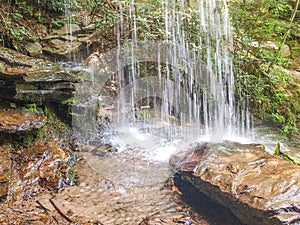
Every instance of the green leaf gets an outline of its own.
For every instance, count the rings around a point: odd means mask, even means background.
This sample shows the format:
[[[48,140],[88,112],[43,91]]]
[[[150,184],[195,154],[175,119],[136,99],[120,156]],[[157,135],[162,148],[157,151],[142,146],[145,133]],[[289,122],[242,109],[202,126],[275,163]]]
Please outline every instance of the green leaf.
[[[280,151],[280,145],[278,142],[275,147],[274,155],[276,156],[280,156],[282,153]]]

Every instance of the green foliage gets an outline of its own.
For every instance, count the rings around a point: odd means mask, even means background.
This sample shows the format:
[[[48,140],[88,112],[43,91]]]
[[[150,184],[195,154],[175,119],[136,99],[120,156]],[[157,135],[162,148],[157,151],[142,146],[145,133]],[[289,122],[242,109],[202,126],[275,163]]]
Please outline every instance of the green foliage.
[[[280,51],[286,40],[289,44],[292,51],[298,49],[298,44],[288,35],[290,31],[290,23],[293,9],[286,1],[272,0],[244,1],[235,0],[230,2],[231,10],[232,22],[235,28],[235,62],[236,87],[251,103],[256,115],[265,120],[278,124],[282,127],[282,132],[286,135],[292,134],[298,132],[297,124],[300,120],[297,116],[300,112],[300,105],[299,100],[300,96],[299,89],[290,75],[287,75],[283,68],[288,68],[290,59],[281,56]],[[267,41],[271,41],[280,47],[271,49],[266,45]]]
[[[18,144],[23,147],[28,148],[32,146],[45,135],[46,129],[45,125],[44,127],[40,128],[39,129],[36,133],[32,133],[32,132],[27,133],[23,136],[21,141]]]
[[[72,185],[77,185],[79,180],[77,179],[79,179],[77,171],[72,167],[68,170],[67,175],[67,181],[69,185],[74,186]]]
[[[140,111],[142,118],[145,120],[151,119],[153,116],[149,110],[145,109],[144,109]]]
[[[18,41],[22,41],[27,39],[33,41],[37,40],[36,39],[25,27],[20,27],[22,28],[12,28],[10,31],[12,36]]]
[[[286,134],[295,134],[299,132],[299,129],[296,127],[295,126],[293,123],[289,122],[285,124],[282,128],[283,133]]]
[[[47,107],[45,107],[43,111],[44,111],[44,113],[47,118],[47,123],[48,127],[52,129],[54,133],[63,133],[67,132],[68,128],[68,126],[64,123],[58,119],[54,112],[53,112]]]
[[[20,13],[27,15],[33,16],[33,6],[29,5],[25,0],[16,0],[16,7],[17,5],[19,12],[20,10]]]
[[[76,154],[72,151],[71,151],[67,160],[63,162],[69,167],[67,168],[69,168],[67,172],[67,178],[66,180],[68,184],[72,186],[73,185],[77,185],[79,181],[78,173],[74,168],[75,163],[79,161],[82,158]]]
[[[78,162],[81,158],[81,157],[75,153],[71,151],[69,154],[69,156],[66,162],[65,162],[69,167],[73,167],[77,161]]]
[[[14,20],[18,21],[22,19],[23,19],[23,18],[22,14],[21,14],[17,12],[16,11],[13,15]]]
[[[291,15],[292,11],[292,6],[286,1],[285,1],[272,0],[267,3],[268,12],[269,12],[274,16],[277,18],[284,19],[288,18]]]
[[[231,2],[231,8],[233,19],[234,26],[238,29],[240,29],[242,33],[247,34],[256,39],[266,39],[272,40],[280,35],[287,30],[287,24],[283,22],[284,19],[288,20],[292,12],[292,8],[286,0],[267,0],[247,1],[243,1],[235,0]]]
[[[27,135],[23,137],[23,140],[21,144],[22,146],[27,148],[33,146],[34,142],[35,144],[36,138],[34,136],[27,134]]]
[[[61,102],[61,104],[66,105],[71,105],[77,103],[77,100],[74,98],[70,98],[68,99],[67,99]]]
[[[120,18],[119,11],[111,5],[101,0],[96,0],[92,1],[87,1],[84,5],[83,3],[83,7],[90,11],[91,17],[96,27],[106,34],[111,34],[112,29],[114,25]]]
[[[54,19],[51,19],[51,23],[54,27],[54,28],[58,29],[64,26],[66,23],[65,19],[59,19],[61,18],[56,19],[52,18]]]
[[[297,165],[300,165],[299,162],[297,162],[291,158],[286,154],[282,152],[281,152],[280,148],[280,144],[278,142],[275,146],[274,155],[279,157],[287,161]]]
[[[56,1],[50,0],[34,0],[35,5],[36,4],[42,9],[46,11],[58,14],[62,14],[66,11],[64,10],[71,10],[76,8],[76,2],[73,0],[67,0],[69,1],[61,0],[54,0]]]
[[[36,113],[38,111],[37,107],[35,103],[31,104],[28,104],[25,109],[26,112]]]
[[[278,142],[275,147],[274,155],[276,156],[280,156],[282,153],[280,151],[280,145]]]

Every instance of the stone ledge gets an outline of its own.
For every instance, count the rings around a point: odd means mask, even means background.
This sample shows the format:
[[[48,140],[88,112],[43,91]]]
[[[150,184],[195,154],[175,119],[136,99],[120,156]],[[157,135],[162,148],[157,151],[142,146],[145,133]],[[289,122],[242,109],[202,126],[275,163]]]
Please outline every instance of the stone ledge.
[[[255,144],[244,145],[236,143],[226,143],[218,144],[204,143],[198,144],[171,157],[170,164],[180,178],[193,184],[198,190],[206,195],[214,201],[228,208],[244,224],[266,225],[283,224],[299,224],[300,220],[300,167],[275,156],[266,153],[263,146]]]
[[[46,117],[44,114],[36,112],[37,113],[26,112],[14,110],[10,110],[6,111],[0,111],[0,144],[8,143],[21,145],[25,146],[29,146],[37,139],[40,134],[40,132],[44,126],[46,122]]]
[[[0,132],[6,133],[6,134],[22,132],[30,131],[33,129],[39,129],[44,125],[46,121],[46,118],[43,114],[37,113],[17,112],[11,111],[2,111],[4,112],[0,112]]]

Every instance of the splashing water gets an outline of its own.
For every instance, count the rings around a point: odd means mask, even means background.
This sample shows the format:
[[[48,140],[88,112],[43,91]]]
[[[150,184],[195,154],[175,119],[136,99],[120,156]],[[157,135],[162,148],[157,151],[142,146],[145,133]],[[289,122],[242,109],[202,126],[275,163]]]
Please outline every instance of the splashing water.
[[[165,38],[157,44],[155,51],[143,50],[145,54],[151,54],[155,55],[151,61],[156,61],[156,73],[151,76],[144,74],[141,63],[150,59],[140,55],[141,48],[147,46],[144,42],[140,43],[138,39],[138,28],[135,12],[135,2],[132,0],[128,8],[130,17],[132,21],[132,33],[128,56],[131,60],[127,66],[127,78],[124,70],[118,70],[118,76],[120,91],[117,100],[117,125],[121,134],[124,127],[133,127],[139,130],[143,138],[136,138],[136,132],[126,131],[132,134],[132,139],[139,140],[141,146],[145,138],[152,139],[153,135],[171,142],[180,139],[185,142],[191,142],[206,139],[215,142],[219,142],[230,137],[245,135],[250,128],[250,114],[245,103],[241,103],[241,107],[237,111],[234,94],[234,78],[232,62],[230,55],[232,47],[232,40],[231,29],[226,2],[222,0],[210,0],[193,2],[194,6],[188,6],[186,1],[162,1],[161,4],[164,21]],[[198,25],[200,31],[198,40],[192,43],[186,38],[186,25],[182,22],[188,17],[183,11],[190,7],[197,7],[198,18],[200,21]],[[122,29],[118,29],[118,53],[122,51],[121,41]],[[117,64],[121,66],[122,56],[118,55]],[[129,79],[127,85],[120,82]],[[136,48],[139,42],[141,47]],[[121,22],[120,27],[125,27]],[[126,10],[125,6],[122,11]]]
[[[220,142],[226,139],[248,135],[252,124],[246,102],[235,102],[235,87],[232,60],[229,52],[233,49],[230,21],[225,0],[210,0],[186,1],[164,0],[158,3],[163,22],[160,26],[164,26],[161,40],[155,42],[145,40],[141,41],[139,35],[143,27],[139,27],[140,18],[137,12],[138,3],[133,0],[127,3],[119,0],[120,21],[116,26],[117,48],[105,54],[103,58],[109,57],[111,61],[106,63],[104,72],[99,69],[95,74],[93,91],[95,96],[102,90],[106,81],[112,78],[117,81],[119,93],[114,99],[116,111],[113,115],[113,126],[116,135],[111,139],[121,150],[130,147],[147,149],[147,155],[151,158],[157,160],[165,160],[177,149],[191,142],[206,140],[214,142]],[[190,25],[194,20],[198,21],[191,27],[199,32],[192,38],[188,38]],[[129,23],[131,30],[129,38],[123,38],[128,28]],[[148,3],[150,8],[152,3]]]

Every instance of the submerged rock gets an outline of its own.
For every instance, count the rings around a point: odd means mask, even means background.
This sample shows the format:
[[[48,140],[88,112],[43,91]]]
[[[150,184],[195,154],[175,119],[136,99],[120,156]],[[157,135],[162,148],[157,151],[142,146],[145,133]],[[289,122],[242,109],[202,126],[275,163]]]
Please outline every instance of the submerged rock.
[[[233,214],[244,224],[268,225],[269,224],[300,224],[300,167],[275,156],[266,153],[262,145],[252,144],[225,143],[219,144],[203,143],[201,144],[196,144],[190,148],[171,157],[170,164],[180,178],[193,184],[198,190],[206,195],[214,201],[230,209]]]

